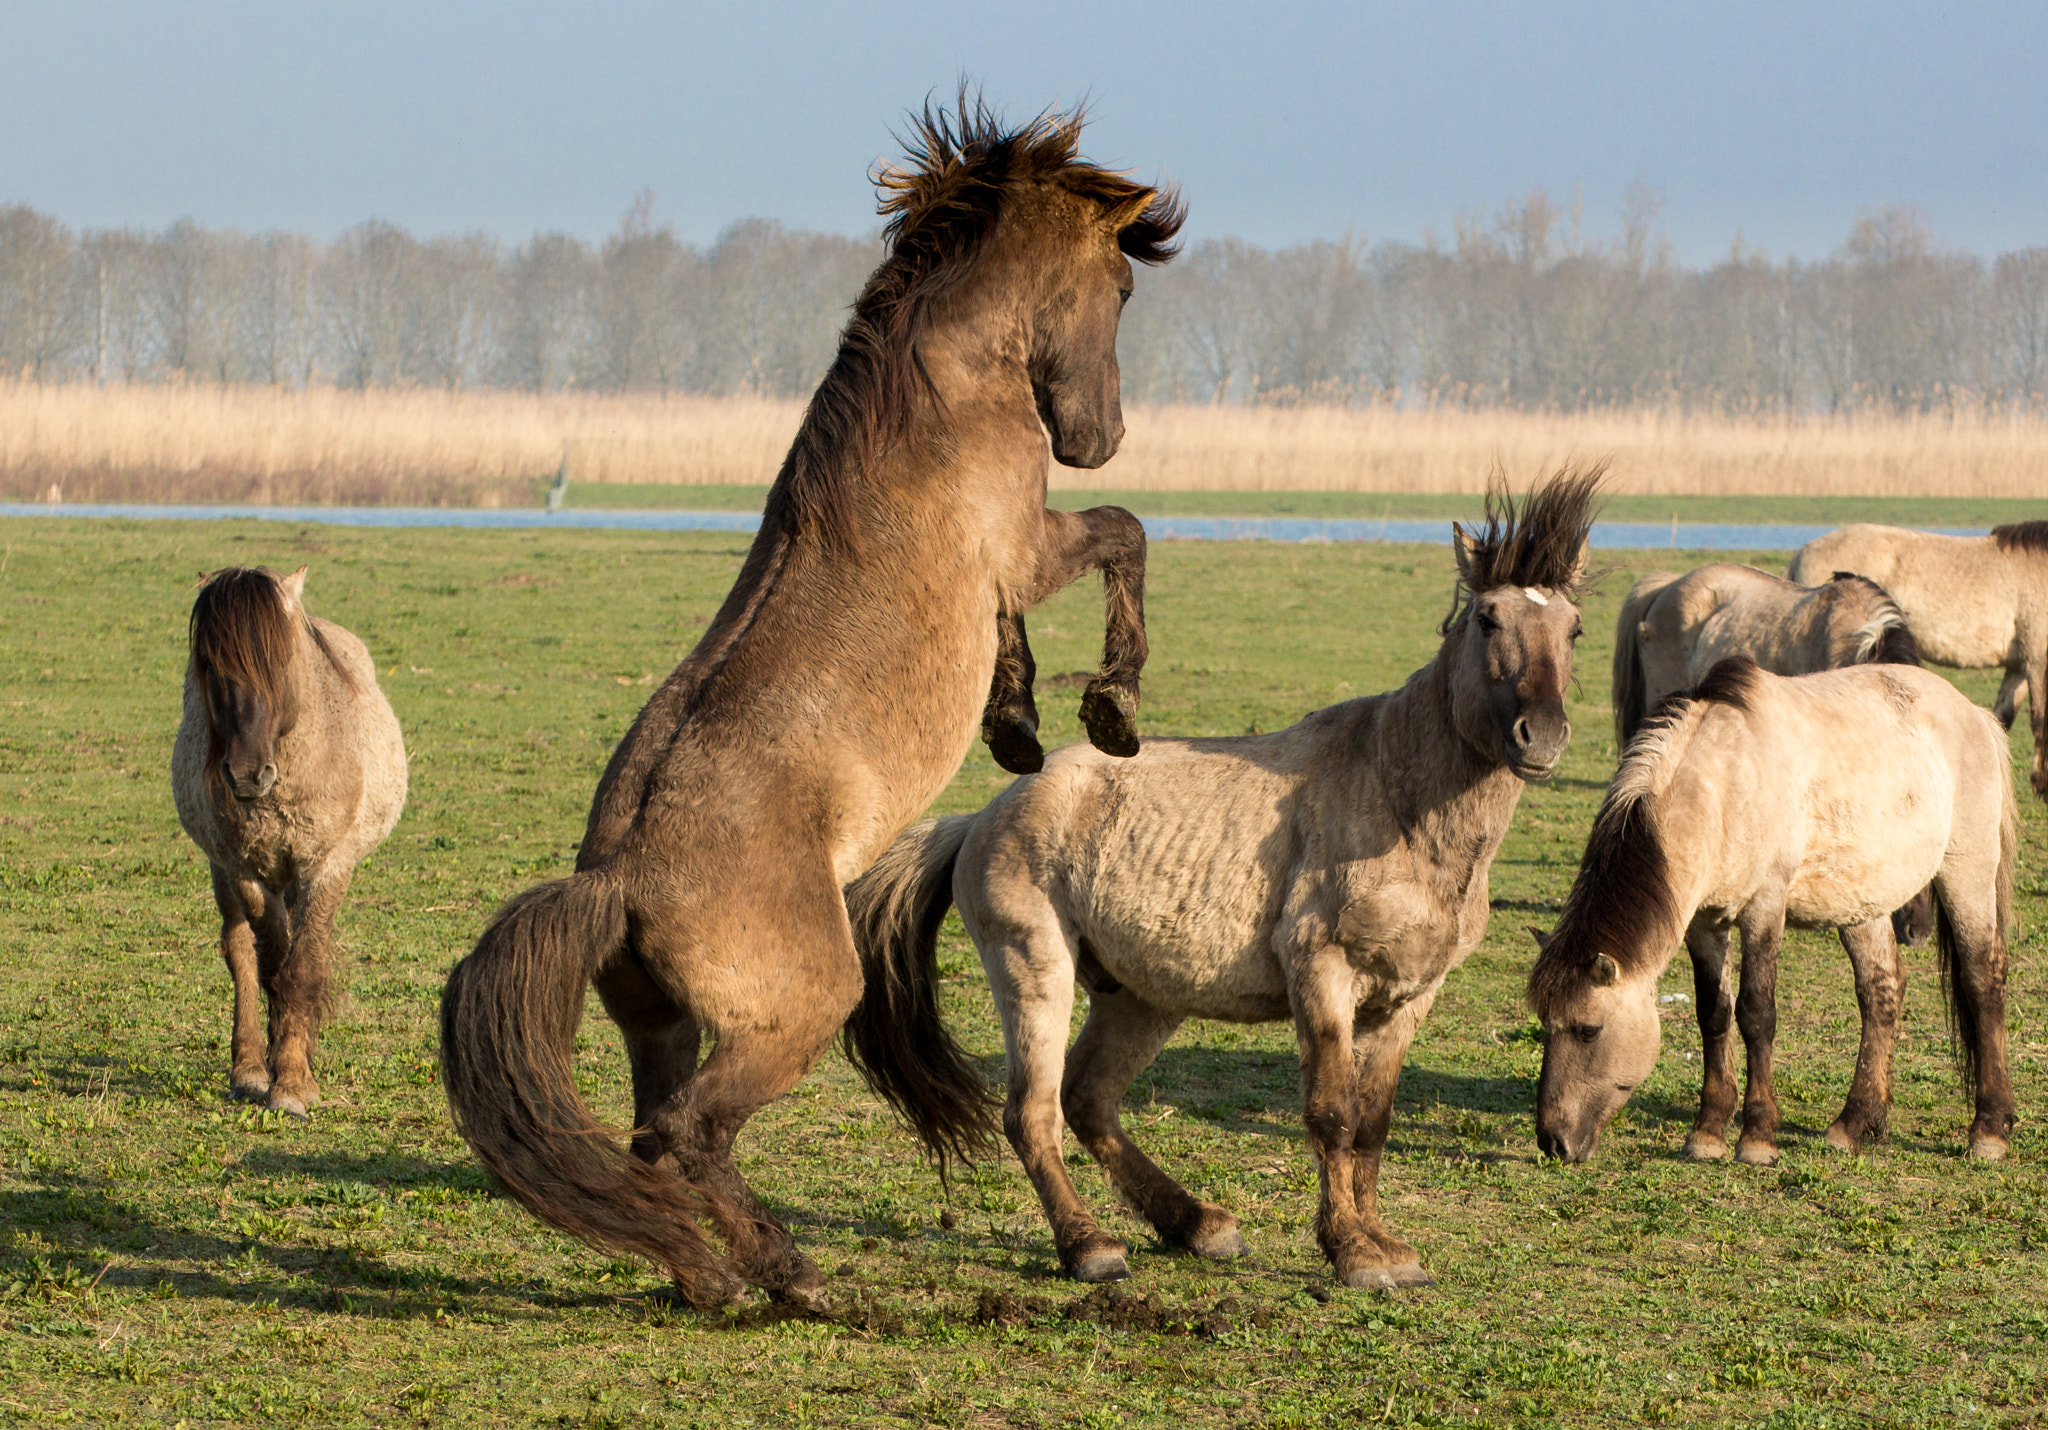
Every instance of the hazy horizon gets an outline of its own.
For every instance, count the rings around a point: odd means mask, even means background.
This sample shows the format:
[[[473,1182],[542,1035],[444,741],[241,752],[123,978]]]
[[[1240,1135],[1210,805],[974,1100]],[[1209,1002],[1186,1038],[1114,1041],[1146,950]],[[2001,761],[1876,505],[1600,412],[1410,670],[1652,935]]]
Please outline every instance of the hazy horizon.
[[[1986,255],[2048,241],[2040,136],[2048,131],[2048,10],[1999,4],[1944,18],[1902,5],[1723,6],[1703,15],[1598,3],[1561,16],[1505,4],[1404,11],[1313,4],[1274,14],[1212,4],[1038,5],[1029,15],[920,4],[845,11],[811,4],[694,11],[630,3],[571,13],[536,4],[314,4],[285,11],[235,2],[164,8],[119,0],[89,7],[22,7],[0,16],[12,76],[0,99],[0,202],[26,203],[75,228],[162,227],[184,216],[210,227],[297,230],[327,238],[376,217],[423,235],[481,231],[515,243],[542,229],[601,239],[642,187],[656,192],[655,218],[699,245],[747,216],[853,236],[875,229],[867,166],[893,156],[905,112],[969,75],[1011,117],[1090,99],[1089,156],[1180,182],[1191,204],[1190,238],[1232,236],[1269,246],[1344,235],[1417,242],[1541,187],[1562,205],[1582,193],[1588,233],[1613,235],[1626,186],[1641,179],[1663,192],[1662,226],[1682,264],[1711,264],[1737,235],[1773,257],[1822,258],[1846,238],[1860,211],[1913,204],[1941,244]]]

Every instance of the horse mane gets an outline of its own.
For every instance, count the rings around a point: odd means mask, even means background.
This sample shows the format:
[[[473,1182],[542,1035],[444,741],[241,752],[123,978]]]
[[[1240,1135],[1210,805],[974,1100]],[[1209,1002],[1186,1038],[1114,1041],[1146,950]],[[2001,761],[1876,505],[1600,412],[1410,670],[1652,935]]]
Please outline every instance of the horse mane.
[[[1530,492],[1519,510],[1498,465],[1490,476],[1485,498],[1483,527],[1468,533],[1454,522],[1454,528],[1472,542],[1441,632],[1447,635],[1464,616],[1474,595],[1502,586],[1543,587],[1574,597],[1584,574],[1582,556],[1596,513],[1596,502],[1609,465],[1604,460],[1584,467],[1568,463]]]
[[[1629,975],[1645,971],[1667,939],[1678,936],[1681,915],[1666,855],[1647,808],[1662,767],[1684,747],[1677,738],[1709,704],[1722,704],[1747,711],[1761,679],[1761,667],[1745,656],[1718,661],[1689,691],[1674,692],[1658,702],[1631,741],[1595,821],[1572,888],[1553,934],[1545,941],[1529,979],[1528,999],[1539,1016],[1585,986],[1598,955],[1607,954]]]
[[[921,400],[937,398],[918,345],[933,307],[961,284],[985,249],[1012,194],[1030,184],[1053,184],[1125,218],[1117,238],[1122,252],[1136,261],[1154,265],[1171,259],[1186,209],[1174,189],[1145,185],[1077,158],[1084,111],[1046,111],[1020,126],[1008,126],[963,84],[953,114],[928,103],[912,117],[903,166],[881,167],[873,176],[884,218],[885,256],[857,297],[833,363],[818,388],[766,502],[763,525],[790,532],[814,530],[845,543],[852,541],[854,492],[863,472],[903,435]]]
[[[2048,520],[2036,520],[1995,526],[1991,532],[1998,549],[2034,552],[2048,552]]]
[[[302,629],[352,691],[357,689],[355,680],[310,619],[301,614],[295,618],[283,592],[280,578],[267,567],[224,567],[207,576],[194,603],[188,626],[191,674],[198,680],[214,677],[249,690],[275,710],[291,698],[285,680],[296,651],[296,637]]]
[[[1921,665],[1922,660],[1917,641],[1902,611],[1888,591],[1878,583],[1857,573],[1837,571],[1831,575],[1827,590],[1831,593],[1856,593],[1868,603],[1868,619],[1855,633],[1854,663]]]

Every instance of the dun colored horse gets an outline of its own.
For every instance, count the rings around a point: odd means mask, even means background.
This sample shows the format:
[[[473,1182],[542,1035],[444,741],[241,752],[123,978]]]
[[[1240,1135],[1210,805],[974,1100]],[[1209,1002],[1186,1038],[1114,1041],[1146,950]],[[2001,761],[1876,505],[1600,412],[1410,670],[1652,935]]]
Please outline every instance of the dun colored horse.
[[[395,826],[406,798],[407,768],[400,726],[377,684],[373,661],[354,634],[305,612],[303,567],[286,578],[262,568],[226,568],[206,577],[190,617],[190,659],[172,762],[172,792],[182,826],[207,856],[222,923],[221,950],[234,984],[231,1092],[302,1117],[320,1102],[311,1057],[326,1012],[334,920],[357,865]],[[268,1047],[258,1014],[259,993],[268,1000]]]
[[[2048,799],[2048,520],[2000,526],[1984,537],[1959,537],[1870,524],[1851,524],[1808,542],[1795,556],[1788,575],[1804,585],[1820,585],[1836,572],[1851,571],[1876,581],[1894,598],[1913,630],[1924,660],[1962,668],[2003,667],[2005,674],[1993,709],[2002,724],[2011,728],[2022,681],[2027,689],[2034,744],[2030,781],[2037,794]]]
[[[802,1306],[824,1305],[824,1279],[740,1176],[732,1146],[744,1122],[811,1068],[862,996],[863,979],[841,892],[945,786],[984,723],[1028,764],[1036,734],[1020,728],[1021,612],[1097,559],[1141,556],[1129,514],[1101,510],[1076,517],[1044,509],[1049,460],[1095,468],[1115,453],[1123,432],[1114,341],[1136,262],[1164,262],[1182,217],[1175,197],[1078,159],[1079,115],[1052,115],[1009,129],[964,95],[957,118],[927,111],[916,125],[910,167],[881,175],[888,253],[858,299],[835,362],[811,402],[735,586],[704,637],[643,709],[600,782],[574,875],[529,889],[502,909],[449,980],[442,1005],[443,1075],[457,1124],[486,1166],[539,1218],[600,1246],[654,1260],[693,1304],[722,1304],[750,1283]],[[569,1056],[590,983],[625,1036],[637,1121],[629,1156],[597,1125],[577,1093]],[[1097,739],[1129,753],[1141,645],[1135,569],[1110,579],[1112,636],[1089,705]],[[727,1244],[720,1256],[697,1225],[707,1217]]]
[[[1278,734],[1148,742],[1135,760],[1112,761],[1081,745],[1057,751],[1042,774],[1020,779],[979,814],[926,822],[907,832],[847,893],[871,991],[848,1029],[850,1051],[873,1085],[905,1114],[941,1160],[988,1135],[991,1112],[980,1078],[939,1024],[934,990],[936,930],[954,902],[979,949],[1002,1017],[1010,1076],[1002,1126],[1038,1190],[1065,1270],[1085,1282],[1126,1276],[1126,1251],[1083,1206],[1063,1163],[1063,1120],[1165,1240],[1213,1258],[1241,1254],[1245,1245],[1228,1210],[1196,1199],[1138,1150],[1117,1115],[1123,1093],[1188,1016],[1248,1023],[1293,1019],[1301,1048],[1307,1135],[1322,1177],[1317,1239],[1346,1286],[1424,1284],[1419,1255],[1381,1221],[1377,1183],[1401,1061],[1445,978],[1479,942],[1489,920],[1488,869],[1527,781],[1547,778],[1568,744],[1564,697],[1581,622],[1572,593],[1584,570],[1597,472],[1560,475],[1516,510],[1500,495],[1481,533],[1455,532],[1460,591],[1436,657],[1397,691],[1327,707]],[[1070,1052],[1067,1043],[1076,981],[1088,992],[1088,1018]]]
[[[2005,1155],[2015,1106],[2005,1058],[2004,995],[2016,821],[2006,741],[1997,724],[1936,674],[1905,665],[1861,665],[1786,680],[1738,657],[1716,665],[1688,696],[1672,697],[1652,715],[1631,745],[1597,818],[1569,900],[1530,977],[1530,998],[1546,1032],[1537,1111],[1537,1141],[1546,1154],[1577,1162],[1591,1155],[1600,1131],[1654,1067],[1661,1037],[1656,988],[1682,937],[1693,962],[1705,1073],[1699,1114],[1685,1147],[1694,1158],[1723,1158],[1735,1094],[1730,1022],[1739,1028],[1748,1056],[1738,1161],[1775,1162],[1779,1111],[1772,1085],[1778,955],[1786,926],[1838,929],[1853,966],[1863,1034],[1846,1106],[1825,1135],[1828,1146],[1853,1152],[1885,1130],[1904,972],[1886,913],[1930,881],[1934,888],[1938,958],[1962,1065],[1977,1098],[1969,1154],[1994,1160]],[[1731,925],[1743,933],[1740,993],[1733,991],[1727,952]]]
[[[1827,582],[1810,588],[1749,566],[1717,562],[1686,574],[1656,573],[1639,578],[1625,600],[1617,623],[1612,684],[1618,747],[1625,748],[1655,703],[1694,684],[1722,659],[1743,655],[1776,675],[1794,676],[1861,663],[1920,664],[1916,642],[1899,609],[1883,589],[1865,577],[1837,571]],[[1893,915],[1894,931],[1902,943],[1923,944],[1933,927],[1932,892],[1924,889]]]

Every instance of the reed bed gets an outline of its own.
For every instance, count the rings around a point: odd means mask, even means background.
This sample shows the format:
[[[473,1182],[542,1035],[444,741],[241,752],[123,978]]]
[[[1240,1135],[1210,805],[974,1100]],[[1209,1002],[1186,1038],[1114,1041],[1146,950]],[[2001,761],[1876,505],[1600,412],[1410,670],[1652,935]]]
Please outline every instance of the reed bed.
[[[529,504],[566,457],[575,482],[655,484],[764,484],[772,478],[801,416],[801,402],[765,398],[320,388],[301,391],[213,385],[105,386],[0,382],[0,498],[22,500],[115,501],[474,505]],[[1446,409],[1160,406],[1128,410],[1129,437],[1114,465],[1097,473],[1055,468],[1053,486],[1131,490],[1338,491],[1457,494],[1480,490],[1495,464],[1518,476],[1549,470],[1565,459],[1610,458],[1617,492],[1665,495],[2040,497],[2048,494],[2048,419],[1972,412],[1955,415],[1748,418],[1638,410],[1570,414]]]

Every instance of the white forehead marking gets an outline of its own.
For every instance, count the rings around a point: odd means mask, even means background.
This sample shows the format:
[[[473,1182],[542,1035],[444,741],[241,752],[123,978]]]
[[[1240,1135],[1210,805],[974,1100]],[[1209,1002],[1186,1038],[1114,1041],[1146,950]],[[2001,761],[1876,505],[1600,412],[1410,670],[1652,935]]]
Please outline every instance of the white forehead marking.
[[[1540,606],[1548,605],[1548,598],[1534,588],[1524,588],[1524,594],[1531,601]]]

